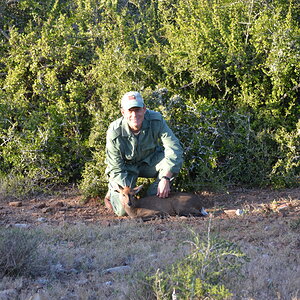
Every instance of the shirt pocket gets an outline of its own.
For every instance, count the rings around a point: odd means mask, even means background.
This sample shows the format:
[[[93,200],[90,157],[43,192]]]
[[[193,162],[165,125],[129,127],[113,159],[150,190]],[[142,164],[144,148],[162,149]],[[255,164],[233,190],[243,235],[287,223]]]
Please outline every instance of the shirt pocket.
[[[147,144],[141,145],[141,148],[144,153],[145,152],[149,152],[151,150],[155,151],[157,146],[156,144],[152,143],[147,143],[149,144],[145,143]]]
[[[143,136],[140,137],[140,149],[142,149],[142,152],[147,152],[151,150],[153,150],[154,151],[158,143],[153,139],[152,132],[151,130],[147,135]]]
[[[135,158],[135,148],[133,143],[130,143],[129,141],[125,143],[123,143],[122,155],[125,162],[125,163],[129,164],[134,162]]]

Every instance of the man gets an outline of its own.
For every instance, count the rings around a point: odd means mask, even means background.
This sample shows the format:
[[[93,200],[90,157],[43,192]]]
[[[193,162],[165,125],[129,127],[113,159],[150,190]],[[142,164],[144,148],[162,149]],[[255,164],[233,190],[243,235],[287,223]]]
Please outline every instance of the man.
[[[148,189],[148,195],[156,195],[161,198],[165,198],[169,196],[170,190],[170,179],[179,173],[183,161],[182,157],[183,151],[179,141],[168,126],[160,113],[146,109],[143,99],[140,93],[132,91],[125,94],[121,100],[121,109],[122,117],[111,123],[107,131],[106,152],[106,161],[107,165],[106,172],[109,178],[109,191],[105,198],[106,207],[111,208],[119,216],[125,215],[125,211],[119,200],[119,194],[112,188],[116,184],[134,187],[138,177],[153,178],[157,179]]]

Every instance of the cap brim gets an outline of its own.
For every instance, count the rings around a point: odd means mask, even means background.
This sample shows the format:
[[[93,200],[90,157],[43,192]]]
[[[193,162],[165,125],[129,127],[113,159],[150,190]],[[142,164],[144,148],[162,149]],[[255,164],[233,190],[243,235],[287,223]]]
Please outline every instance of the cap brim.
[[[144,104],[142,104],[137,101],[132,101],[131,99],[130,103],[126,103],[125,105],[123,104],[122,108],[125,109],[130,109],[134,107],[138,107],[140,108],[144,107]]]

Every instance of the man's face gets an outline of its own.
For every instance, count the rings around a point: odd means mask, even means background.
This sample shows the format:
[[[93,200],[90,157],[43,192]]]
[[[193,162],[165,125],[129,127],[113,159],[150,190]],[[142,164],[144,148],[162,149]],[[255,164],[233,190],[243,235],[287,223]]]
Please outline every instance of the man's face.
[[[144,120],[144,115],[146,111],[146,107],[140,108],[142,107],[132,107],[134,108],[126,109],[121,108],[121,112],[125,120],[127,121],[128,125],[132,131],[138,131],[141,129],[143,120]]]

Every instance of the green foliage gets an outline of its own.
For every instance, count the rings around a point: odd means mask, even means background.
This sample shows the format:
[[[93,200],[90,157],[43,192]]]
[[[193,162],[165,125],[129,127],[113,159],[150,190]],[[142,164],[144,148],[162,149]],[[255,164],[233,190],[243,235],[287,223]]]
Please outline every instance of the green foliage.
[[[289,132],[284,128],[280,128],[276,133],[275,138],[280,147],[279,151],[277,151],[281,154],[273,167],[270,178],[271,177],[273,185],[280,187],[284,187],[293,185],[295,178],[299,178],[300,168],[300,161],[299,157],[300,149],[300,120],[298,120],[296,128],[293,132]]]
[[[168,121],[174,131],[181,139],[185,153],[185,161],[180,175],[176,180],[177,187],[183,190],[198,190],[208,186],[216,188],[227,185],[245,184],[255,186],[266,185],[271,183],[280,187],[280,179],[285,180],[282,185],[290,184],[297,176],[294,172],[300,167],[297,158],[298,151],[296,147],[298,135],[287,136],[286,132],[281,134],[280,138],[270,131],[264,130],[255,133],[255,127],[250,114],[239,111],[230,112],[218,109],[206,99],[199,99],[197,104],[193,101],[186,101],[178,95],[171,97],[166,89],[161,89],[147,95],[149,106],[160,111]],[[274,164],[278,159],[278,152],[286,159],[280,163],[286,166],[286,170],[275,168]],[[289,142],[282,140],[285,135]],[[184,115],[179,112],[184,111]]]
[[[71,181],[79,182],[85,197],[103,194],[106,188],[104,152],[106,131],[110,122],[119,116],[119,100],[124,92],[131,90],[141,90],[150,109],[161,110],[183,144],[185,152],[185,164],[175,183],[181,189],[200,189],[204,187],[220,187],[234,184],[288,186],[299,184],[299,82],[300,58],[299,22],[300,8],[296,1],[232,0],[210,1],[182,0],[172,1],[111,1],[89,0],[43,1],[24,0],[0,2],[0,174],[2,190],[13,186],[21,192],[24,182],[32,182],[27,192]]]
[[[1,133],[1,151],[4,168],[2,170],[11,176],[30,178],[39,185],[44,186],[51,184],[65,182],[71,179],[79,178],[88,153],[84,141],[88,136],[90,119],[85,108],[87,90],[83,82],[84,70],[91,57],[88,56],[87,46],[88,42],[84,35],[77,34],[66,16],[60,13],[55,20],[51,14],[54,8],[47,12],[51,15],[41,27],[30,20],[21,33],[16,27],[11,27],[9,31],[9,40],[10,52],[2,57],[3,69],[7,74],[3,82],[5,90],[0,99]]]
[[[180,299],[226,299],[232,295],[222,282],[227,278],[239,270],[247,258],[235,244],[220,238],[211,236],[209,230],[207,239],[203,239],[193,231],[193,240],[189,242],[191,247],[188,255],[184,258],[163,270],[158,269],[154,276],[148,278],[153,288],[155,298],[160,300],[173,298]]]

